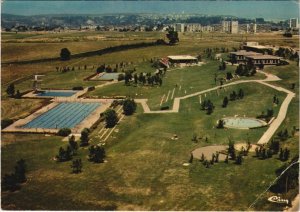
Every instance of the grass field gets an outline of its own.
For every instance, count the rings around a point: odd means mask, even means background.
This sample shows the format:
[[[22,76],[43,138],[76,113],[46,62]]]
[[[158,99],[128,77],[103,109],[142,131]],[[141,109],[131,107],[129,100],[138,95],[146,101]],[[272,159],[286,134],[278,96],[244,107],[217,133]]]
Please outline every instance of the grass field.
[[[280,104],[287,95],[255,82],[227,87],[227,91],[220,91],[219,96],[214,92],[209,93],[206,98],[211,100],[215,106],[213,114],[207,115],[205,111],[200,110],[199,97],[193,97],[181,101],[179,113],[167,114],[144,114],[140,104],[135,114],[124,118],[106,142],[107,163],[95,164],[87,160],[88,148],[80,148],[75,158],[81,158],[83,162],[83,172],[77,175],[71,173],[70,162],[57,163],[52,159],[57,155],[59,147],[68,145],[61,137],[30,134],[17,134],[1,133],[1,178],[5,174],[13,172],[16,161],[23,158],[28,165],[27,181],[18,192],[1,192],[2,208],[18,210],[177,210],[246,210],[261,192],[265,190],[276,177],[275,170],[284,164],[275,157],[265,160],[259,160],[251,154],[246,158],[241,166],[221,162],[208,169],[196,160],[188,168],[181,165],[189,159],[191,151],[199,147],[217,144],[227,144],[229,136],[237,143],[248,141],[255,144],[267,128],[247,130],[225,129],[215,129],[217,119],[234,115],[254,117],[273,107],[276,116],[279,107],[272,104],[274,94],[278,95]],[[237,47],[246,39],[245,35],[229,35],[216,33],[192,34],[180,34],[180,44],[175,46],[159,46],[125,51],[62,62],[2,66],[2,93],[1,108],[2,118],[21,118],[42,104],[41,100],[7,98],[4,93],[8,83],[19,78],[38,73],[45,73],[42,87],[68,89],[77,86],[89,86],[101,84],[101,82],[89,82],[82,79],[96,72],[92,68],[77,70],[76,66],[107,64],[113,65],[124,61],[133,63],[128,69],[135,67],[138,72],[154,72],[149,59],[175,54],[188,54],[195,55],[203,52],[204,48],[219,47]],[[8,61],[51,57],[59,54],[60,48],[67,47],[73,52],[89,51],[121,43],[152,41],[165,36],[161,33],[72,32],[51,34],[2,33],[2,59]],[[161,87],[141,87],[125,86],[123,82],[89,92],[90,96],[104,96],[123,95],[149,99],[148,103],[152,109],[159,109],[159,104],[162,96],[175,88],[175,97],[182,96],[213,87],[215,86],[214,76],[223,77],[226,73],[218,71],[219,62],[205,59],[206,63],[200,67],[193,67],[167,72]],[[272,83],[291,89],[291,83],[296,83],[296,96],[290,104],[287,117],[280,128],[290,130],[295,126],[299,128],[299,74],[297,65],[293,61],[289,66],[265,67],[265,71],[278,75],[282,81]],[[276,34],[248,35],[247,41],[258,41],[263,44],[299,46],[297,38],[288,39]],[[291,158],[299,154],[299,135],[295,135],[280,144],[284,147],[291,149]],[[238,91],[241,87],[245,94],[244,100],[230,101],[227,108],[221,107],[224,96],[228,96],[233,90]],[[265,200],[274,193],[267,192],[252,210],[282,210],[279,206],[272,205]],[[21,91],[31,89],[32,80],[26,80],[14,86]],[[55,66],[68,66],[75,66],[76,70],[65,73],[56,72]],[[101,141],[97,138],[101,125],[91,133],[91,144],[97,144]],[[299,189],[292,189],[287,193],[288,198],[293,198]],[[194,133],[203,138],[196,143],[191,140]],[[246,79],[260,79],[265,77],[259,74]],[[178,135],[179,140],[170,140],[174,134]],[[227,70],[232,72],[236,68],[228,65]],[[172,99],[164,103],[172,107]],[[182,87],[180,91],[176,84]]]
[[[171,99],[172,94],[174,88],[174,98],[183,96],[214,87],[219,85],[219,80],[217,80],[217,85],[214,80],[216,74],[218,79],[224,78],[227,72],[235,73],[234,72],[237,67],[228,65],[226,71],[219,71],[218,67],[220,63],[217,61],[208,61],[207,63],[199,67],[199,66],[180,68],[176,68],[167,73],[163,79],[163,83],[161,87],[142,86],[140,85],[135,87],[135,85],[127,86],[122,83],[112,85],[97,89],[87,95],[91,96],[95,96],[99,97],[104,96],[129,96],[135,98],[147,98],[150,108],[155,110],[160,109],[160,105],[163,95],[164,97],[163,105],[167,105],[172,107],[173,103],[173,99]],[[263,75],[258,74],[253,77],[247,77],[244,79],[255,79],[264,78]],[[137,67],[137,73],[144,72],[148,72],[143,68]],[[168,101],[166,101],[168,94],[169,93]],[[156,69],[152,68],[152,72]],[[151,65],[149,63],[148,67]]]

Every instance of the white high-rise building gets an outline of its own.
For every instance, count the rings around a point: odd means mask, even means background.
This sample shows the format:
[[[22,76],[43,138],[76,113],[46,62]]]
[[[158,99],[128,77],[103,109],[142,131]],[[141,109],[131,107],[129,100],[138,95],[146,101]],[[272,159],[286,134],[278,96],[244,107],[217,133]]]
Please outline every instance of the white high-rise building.
[[[237,34],[239,30],[238,27],[238,21],[231,21],[230,24],[230,33],[233,34]]]
[[[238,21],[222,21],[222,31],[225,32],[229,33],[234,34],[238,33],[239,29],[238,31]]]
[[[298,18],[293,18],[289,20],[289,27],[292,28],[298,28],[299,26],[298,22]]]

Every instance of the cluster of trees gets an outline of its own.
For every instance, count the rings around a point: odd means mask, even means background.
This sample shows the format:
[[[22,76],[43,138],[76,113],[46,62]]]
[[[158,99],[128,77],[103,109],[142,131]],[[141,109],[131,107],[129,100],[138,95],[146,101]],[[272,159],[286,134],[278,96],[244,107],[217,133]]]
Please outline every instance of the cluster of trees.
[[[59,151],[57,157],[56,155],[56,160],[59,162],[63,162],[71,160],[73,156],[77,154],[78,146],[77,142],[75,141],[75,137],[72,135],[69,139],[69,143],[65,149],[62,147],[59,148]]]
[[[5,174],[2,180],[1,185],[3,191],[14,191],[20,189],[20,184],[26,182],[26,169],[27,169],[26,165],[25,160],[21,159],[17,161],[15,168],[14,173],[9,174]]]
[[[215,107],[211,101],[209,100],[204,100],[201,104],[201,110],[206,110],[208,115],[211,115],[209,114],[213,113],[213,111]]]
[[[266,148],[262,146],[258,147],[256,147],[255,150],[256,155],[255,156],[260,159],[264,160],[265,159],[270,158],[272,157],[274,153],[272,149],[270,147]]]
[[[243,89],[239,89],[238,93],[237,94],[234,90],[231,94],[230,92],[229,99],[230,101],[234,101],[237,100],[245,98],[244,97],[244,93]]]
[[[223,100],[222,107],[225,108],[228,106],[229,100],[232,101],[238,100],[239,99],[243,99],[244,97],[244,91],[241,89],[240,88],[238,92],[232,91],[234,92],[230,93],[229,99],[226,95]]]
[[[7,92],[8,96],[13,97],[19,99],[20,99],[22,95],[18,89],[16,92],[15,88],[14,83],[10,83],[12,84],[9,84],[6,90],[6,94]]]
[[[105,154],[105,150],[102,146],[94,145],[89,148],[89,153],[88,160],[96,163],[102,163],[104,162]]]
[[[277,55],[277,56],[292,60],[298,60],[299,58],[299,56],[297,52],[292,50],[293,49],[280,47],[276,52],[275,50],[275,55]]]
[[[71,71],[75,71],[75,67],[74,66],[70,67],[69,66],[59,67],[57,65],[56,70],[58,72],[60,72],[65,73]],[[85,71],[87,69],[87,65],[84,65],[83,69],[84,68]],[[78,66],[78,70],[80,70],[80,66]]]
[[[174,45],[179,42],[179,39],[178,32],[173,29],[175,28],[169,27],[168,29],[168,33],[166,34],[166,38],[167,37],[169,41],[169,45]]]
[[[284,150],[281,148],[280,147],[279,155],[279,159],[282,161],[286,161],[289,159],[290,153],[290,149],[289,151],[286,147]]]
[[[110,65],[107,65],[107,66],[104,64],[100,65],[99,67],[97,67],[96,71],[98,74],[104,72],[110,73],[115,72],[119,71],[118,70],[118,64],[116,65],[117,67],[113,69]]]
[[[207,168],[211,168],[209,167],[215,164],[213,163],[218,163],[219,161],[219,154],[221,153],[217,152],[215,153],[213,153],[211,158],[210,160],[206,159],[206,158],[203,153],[202,153],[201,157],[199,161]]]
[[[7,127],[13,123],[15,121],[11,119],[4,119],[2,120],[1,121],[1,129],[3,129]]]
[[[237,68],[236,69],[235,74],[239,75],[240,76],[254,76],[256,73],[256,67],[252,65],[245,65],[239,64]]]
[[[247,156],[251,147],[251,145],[249,141],[248,140],[246,148],[242,147],[240,151],[237,153],[236,154],[235,143],[230,138],[229,140],[227,152],[227,155],[225,161],[223,162],[228,163],[229,163],[229,156],[230,158],[230,159],[235,161],[235,164],[241,165],[243,161],[243,156]]]
[[[299,164],[295,162],[299,161],[299,156],[295,156],[290,162],[283,165],[278,169],[276,171],[276,175],[281,177],[277,180],[275,184],[274,183],[270,189],[270,190],[275,193],[280,193],[287,192],[291,189],[298,188],[299,186]],[[288,169],[286,169],[290,166],[292,166]],[[282,172],[285,170],[286,170],[284,173]]]
[[[133,72],[126,72],[125,75],[125,85],[130,85],[130,83],[132,80],[132,78],[135,85],[139,84],[142,85],[147,85],[152,86],[157,85],[161,86],[163,82],[163,80],[162,79],[166,72],[166,70],[162,71],[163,70],[159,70],[159,72],[153,75],[150,73],[145,73],[147,74],[141,73],[137,74],[136,72],[133,76],[132,73]]]
[[[288,129],[287,128],[283,130],[280,130],[277,134],[277,138],[278,138],[282,141],[283,141],[287,140],[290,136],[289,135]]]

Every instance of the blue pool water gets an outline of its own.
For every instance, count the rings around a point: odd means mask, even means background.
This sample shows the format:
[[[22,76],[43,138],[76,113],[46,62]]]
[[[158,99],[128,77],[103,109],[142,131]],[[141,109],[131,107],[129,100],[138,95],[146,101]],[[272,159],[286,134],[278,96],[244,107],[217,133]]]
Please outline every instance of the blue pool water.
[[[100,75],[100,79],[107,80],[117,80],[120,73],[104,73],[101,77]]]
[[[77,92],[75,91],[44,91],[46,92],[39,93],[35,96],[50,97],[69,97],[75,94]]]
[[[226,118],[222,119],[225,121],[225,127],[234,128],[238,128],[242,129],[249,128],[254,128],[261,127],[266,125],[266,123],[261,120],[256,119],[252,118]]]
[[[80,103],[77,102],[73,103],[59,103],[58,105],[46,112],[34,119],[22,127],[23,128],[44,128],[53,129],[68,128],[72,128],[74,127],[81,122],[91,113],[98,107],[102,104],[98,103]]]

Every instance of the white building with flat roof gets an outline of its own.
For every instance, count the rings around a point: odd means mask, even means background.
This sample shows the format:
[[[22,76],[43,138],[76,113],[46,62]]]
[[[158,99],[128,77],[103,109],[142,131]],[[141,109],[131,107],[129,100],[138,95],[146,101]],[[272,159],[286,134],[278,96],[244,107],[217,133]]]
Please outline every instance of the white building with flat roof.
[[[175,24],[175,31],[180,32],[184,32],[185,31],[185,27],[184,24],[180,23],[176,23],[178,24]]]

